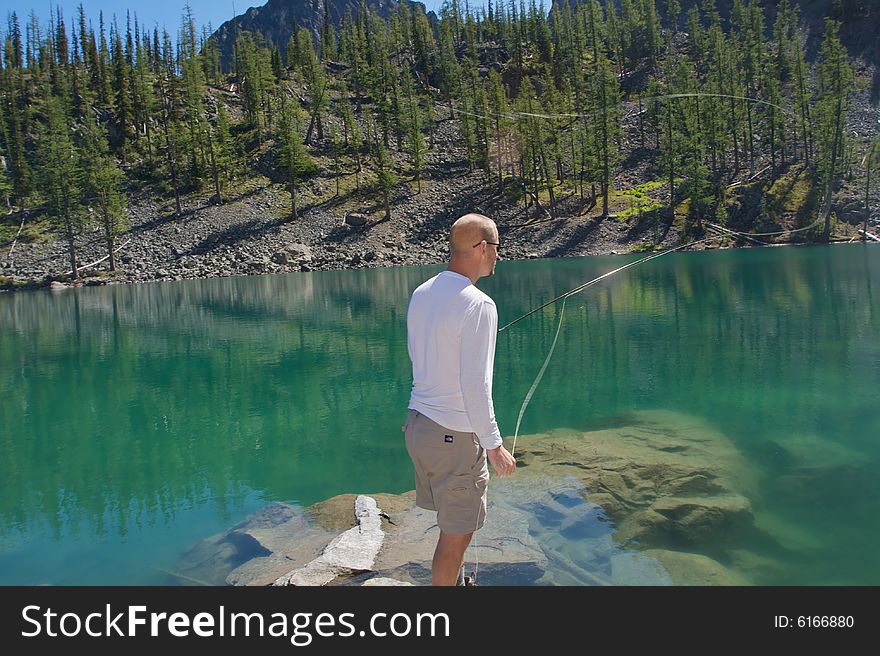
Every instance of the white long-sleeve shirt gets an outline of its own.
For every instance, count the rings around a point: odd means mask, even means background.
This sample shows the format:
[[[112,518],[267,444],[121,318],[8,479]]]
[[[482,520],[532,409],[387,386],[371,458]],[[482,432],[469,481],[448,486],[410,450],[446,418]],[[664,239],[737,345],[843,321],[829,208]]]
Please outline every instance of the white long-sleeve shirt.
[[[492,399],[492,385],[497,325],[497,310],[493,299],[476,288],[466,276],[447,270],[421,284],[412,294],[407,315],[408,349],[413,371],[413,384],[409,406],[450,430],[475,433],[484,449],[492,449],[501,445],[502,441],[495,417]]]

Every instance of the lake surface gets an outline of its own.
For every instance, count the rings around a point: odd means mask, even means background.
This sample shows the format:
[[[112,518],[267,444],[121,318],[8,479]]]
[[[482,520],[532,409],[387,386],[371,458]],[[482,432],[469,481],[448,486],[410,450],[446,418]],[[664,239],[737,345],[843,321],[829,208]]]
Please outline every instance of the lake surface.
[[[227,528],[272,501],[308,504],[342,493],[406,492],[414,486],[401,431],[411,380],[404,315],[411,290],[443,267],[435,266],[225,278],[0,295],[0,584],[158,584],[188,545]],[[880,247],[855,244],[843,246],[676,253],[624,271],[569,299],[555,353],[524,417],[521,436],[557,429],[597,430],[637,411],[669,411],[702,419],[732,442],[760,476],[761,488],[751,502],[757,517],[780,526],[793,556],[771,576],[753,572],[758,584],[880,584],[880,324]],[[500,326],[572,287],[637,258],[630,256],[504,262],[478,285],[497,301]],[[522,401],[550,348],[559,318],[554,305],[498,335],[494,403],[503,434],[512,434]],[[796,465],[800,477],[794,486],[790,474]],[[803,472],[815,475],[805,487]]]

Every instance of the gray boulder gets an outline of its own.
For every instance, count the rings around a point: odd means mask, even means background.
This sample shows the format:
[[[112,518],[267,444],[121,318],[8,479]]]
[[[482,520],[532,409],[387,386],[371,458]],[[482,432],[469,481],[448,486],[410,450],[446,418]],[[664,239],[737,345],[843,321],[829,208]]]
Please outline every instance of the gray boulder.
[[[360,213],[350,213],[345,216],[344,223],[350,226],[355,227],[361,227],[365,225],[368,221],[368,217],[364,214]]]

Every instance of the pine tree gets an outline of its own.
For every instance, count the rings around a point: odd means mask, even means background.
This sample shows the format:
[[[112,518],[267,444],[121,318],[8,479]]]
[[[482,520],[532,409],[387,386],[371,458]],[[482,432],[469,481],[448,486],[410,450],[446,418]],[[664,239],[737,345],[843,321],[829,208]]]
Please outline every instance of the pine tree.
[[[178,58],[181,82],[183,89],[183,112],[188,131],[187,147],[190,162],[189,173],[190,182],[200,186],[206,170],[210,165],[215,188],[215,198],[220,199],[219,177],[215,159],[212,154],[213,145],[210,141],[210,134],[205,113],[205,101],[207,90],[201,58],[197,48],[195,25],[191,10],[187,4],[181,26]]]
[[[105,131],[91,115],[84,120],[82,130],[82,145],[80,151],[81,165],[85,175],[84,186],[87,197],[96,203],[107,249],[110,271],[116,271],[115,248],[115,239],[128,227],[125,209],[125,195],[123,191],[124,176],[110,154]]]
[[[315,173],[317,168],[306,149],[300,134],[301,124],[300,110],[296,103],[282,96],[281,110],[278,125],[278,138],[281,161],[287,172],[289,189],[291,196],[291,215],[294,220],[298,218],[297,201],[299,184],[302,179]]]
[[[376,163],[376,173],[378,185],[382,192],[385,211],[384,221],[390,221],[392,217],[390,199],[390,195],[392,187],[398,182],[398,178],[392,169],[392,165],[387,147],[383,144],[381,140],[376,139],[375,144],[377,152]]]
[[[27,110],[16,104],[13,99],[9,99],[6,112],[9,124],[6,152],[9,156],[9,170],[13,194],[17,202],[20,212],[25,210],[27,198],[33,189],[33,174],[31,164],[28,160],[23,115],[26,115]]]
[[[660,52],[661,37],[660,34],[660,23],[655,4],[655,0],[641,0],[640,10],[642,23],[642,38],[644,53],[650,60],[652,68],[656,68],[657,58]]]
[[[305,143],[312,144],[312,131],[317,130],[317,138],[320,143],[324,138],[322,116],[329,104],[329,83],[322,66],[317,57],[313,47],[310,33],[303,27],[298,37],[298,41],[300,50],[298,59],[302,78],[305,84],[309,102],[309,125],[306,132]]]
[[[241,32],[236,39],[235,48],[235,69],[241,88],[245,111],[249,125],[256,130],[258,143],[262,143],[264,131],[267,126],[265,114],[268,107],[268,99],[270,82],[274,77],[271,71],[271,59],[266,49],[258,45],[252,34],[248,32]]]
[[[673,32],[675,34],[677,34],[679,18],[680,20],[681,6],[679,0],[666,0],[665,4],[666,8],[666,16],[669,27]]]
[[[821,215],[824,219],[823,239],[829,241],[831,225],[830,218],[832,201],[838,176],[841,172],[841,162],[846,146],[845,121],[850,105],[850,95],[853,89],[853,71],[842,45],[838,37],[839,23],[828,17],[825,22],[825,33],[821,50],[821,60],[819,66],[819,94],[816,110],[817,131],[819,139],[819,153],[818,170],[824,193],[824,200]]]
[[[216,117],[213,123],[209,125],[210,134],[207,141],[209,145],[212,171],[215,187],[215,203],[223,204],[223,191],[234,172],[234,149],[230,129],[230,121],[224,104],[218,100]]]
[[[80,202],[82,183],[82,171],[69,125],[69,119],[64,100],[48,93],[45,106],[46,124],[40,136],[38,152],[41,176],[41,190],[47,196],[49,216],[63,229],[68,245],[68,252],[73,280],[79,277],[75,239],[84,227],[85,219]]]
[[[418,99],[414,93],[412,80],[409,72],[405,67],[402,72],[404,90],[406,97],[407,109],[407,138],[412,165],[414,179],[416,180],[418,193],[421,193],[421,174],[424,163],[426,152],[424,137],[422,133],[422,115]]]
[[[123,52],[122,41],[117,32],[113,41],[113,86],[116,112],[117,130],[119,137],[118,151],[121,161],[125,163],[131,138],[132,110],[129,83],[129,67]]]
[[[132,73],[132,79],[135,87],[134,100],[134,113],[136,124],[136,131],[139,135],[142,131],[146,146],[146,155],[149,167],[153,169],[155,165],[154,158],[153,128],[156,114],[159,108],[154,89],[155,80],[150,61],[143,47],[142,41],[139,37],[137,44],[136,66]]]
[[[276,83],[281,82],[286,76],[286,71],[285,71],[280,50],[278,46],[274,45],[271,50],[271,66]]]
[[[694,61],[699,62],[704,61],[706,57],[706,35],[702,23],[699,9],[697,5],[693,5],[689,10],[687,14],[688,47],[691,56]]]
[[[203,36],[202,41],[202,59],[205,78],[210,85],[220,85],[222,71],[221,62],[221,56],[217,41],[213,36],[207,36],[211,32],[210,27]]]
[[[334,59],[336,55],[336,43],[334,26],[330,16],[327,0],[323,0],[323,16],[321,34],[321,60],[325,62]]]
[[[489,75],[489,104],[494,126],[494,133],[496,160],[498,176],[499,194],[504,190],[503,167],[507,145],[510,139],[511,121],[507,116],[508,110],[507,93],[502,79],[498,71],[492,70]]]
[[[23,46],[21,30],[19,20],[14,9],[9,16],[9,42],[10,46],[9,55],[5,60],[7,68],[10,67],[19,69],[24,66],[24,62],[22,46]]]
[[[7,209],[11,209],[11,201],[13,190],[11,182],[5,162],[0,162],[0,198],[2,198],[3,202]]]
[[[795,108],[798,119],[798,129],[803,147],[803,154],[805,162],[809,166],[813,157],[813,122],[811,114],[811,94],[808,81],[808,70],[805,58],[805,44],[800,33],[798,15],[798,7],[794,7],[790,15],[789,26],[789,34],[793,61],[795,93],[794,92]]]
[[[343,127],[343,137],[347,151],[355,160],[356,190],[360,190],[360,174],[362,170],[361,152],[363,147],[363,143],[359,127],[350,103],[344,90],[340,102],[340,111]]]
[[[9,152],[9,138],[6,121],[4,113],[3,99],[0,95],[0,194],[7,209],[11,209],[12,203],[13,188],[9,172],[8,156]]]
[[[597,142],[599,149],[599,159],[601,166],[601,176],[600,180],[603,199],[602,217],[607,219],[609,196],[614,168],[619,157],[616,145],[620,125],[619,106],[619,83],[610,63],[604,55],[600,54],[596,72],[598,89],[596,115],[598,119]]]
[[[341,167],[340,162],[345,150],[344,144],[338,130],[334,124],[330,123],[328,129],[334,165],[335,181],[336,190],[335,194],[338,198],[340,194],[341,172]]]
[[[161,119],[165,144],[166,160],[175,198],[176,215],[181,214],[182,210],[180,196],[180,185],[178,173],[179,146],[176,137],[176,120],[173,93],[172,76],[164,71],[157,77],[156,84],[161,104]]]

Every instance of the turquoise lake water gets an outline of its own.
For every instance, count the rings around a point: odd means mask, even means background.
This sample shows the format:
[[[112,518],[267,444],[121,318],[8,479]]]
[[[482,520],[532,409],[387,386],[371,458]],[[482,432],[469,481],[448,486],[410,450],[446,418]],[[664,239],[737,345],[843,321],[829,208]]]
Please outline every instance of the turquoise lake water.
[[[165,573],[190,544],[227,528],[272,501],[308,504],[342,493],[404,492],[413,488],[412,471],[400,431],[411,382],[404,317],[411,290],[443,267],[435,266],[243,277],[0,295],[0,584],[167,584]],[[523,420],[521,435],[563,428],[587,431],[604,427],[637,410],[663,410],[700,418],[729,439],[761,476],[761,488],[751,502],[755,512],[786,536],[789,554],[782,571],[753,577],[761,584],[880,584],[880,301],[880,247],[856,244],[842,246],[675,253],[621,273],[569,299],[555,354]],[[628,256],[501,262],[495,277],[478,283],[498,304],[500,325],[576,285],[637,258]],[[547,353],[558,325],[558,308],[552,306],[498,335],[494,401],[502,432],[512,434],[521,403]]]

